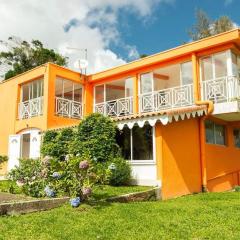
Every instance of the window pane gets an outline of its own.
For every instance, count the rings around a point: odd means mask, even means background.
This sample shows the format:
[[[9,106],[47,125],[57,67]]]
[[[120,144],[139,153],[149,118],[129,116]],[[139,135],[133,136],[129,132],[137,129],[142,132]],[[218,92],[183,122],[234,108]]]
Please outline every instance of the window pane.
[[[106,85],[106,101],[110,101],[122,98],[126,97],[125,96],[125,80],[117,80],[119,81],[114,81],[107,84]]]
[[[212,61],[212,58],[210,57],[204,57],[206,58],[201,59],[201,70],[202,78],[203,82],[204,80],[208,80],[213,79]]]
[[[226,52],[222,52],[224,53],[215,54],[214,57],[215,74],[216,79],[217,78],[227,76],[227,56]]]
[[[74,83],[74,99],[73,100],[78,102],[82,102],[82,85],[80,84]]]
[[[141,82],[140,80],[141,87],[140,85],[141,93],[146,93],[151,92],[153,91],[152,87],[152,83],[153,79],[152,78],[152,73],[144,73],[146,74],[141,74],[140,78]]]
[[[190,62],[192,61],[181,64],[181,71],[182,85],[190,84],[193,83],[192,72],[192,62]]]
[[[73,98],[73,82],[66,80],[65,79],[63,83],[64,87],[64,98],[70,100],[74,99]]]
[[[104,85],[98,85],[100,86],[96,86],[95,89],[95,103],[100,103],[104,102]]]
[[[232,58],[232,62],[233,66],[232,64],[233,74],[234,76],[238,76],[238,72],[237,59],[237,55],[233,53],[231,54]]]
[[[127,160],[131,160],[131,149],[130,132],[131,130],[129,128],[125,127],[122,131],[119,131],[118,130],[116,140],[117,138],[117,143],[120,147],[121,149],[122,157]]]
[[[55,82],[55,96],[58,97],[62,98],[63,96],[63,81],[64,80],[57,78]]]
[[[215,138],[216,144],[223,145],[225,145],[225,126],[221,125],[219,125],[215,124]]]
[[[39,80],[39,94],[38,94],[40,97],[43,96],[44,89],[43,88],[43,80]]]
[[[125,80],[125,97],[129,97],[133,96],[133,79],[131,78],[129,78]]]
[[[214,136],[214,123],[211,121],[207,120],[206,122],[205,120],[205,125],[206,137],[206,141],[207,143],[211,143],[213,144],[215,143]]]
[[[153,137],[152,128],[150,125],[146,125],[142,128],[141,128],[137,126],[133,127],[132,132],[132,138],[133,150],[132,148],[133,154],[133,160],[153,160]]]
[[[240,130],[238,129],[234,129],[233,133],[234,137],[234,141],[235,147],[236,147],[240,148]]]
[[[22,85],[22,102],[30,100],[29,99],[29,84],[24,84],[26,85]]]
[[[38,94],[38,90],[39,84],[38,86],[39,81],[33,81],[32,84],[32,88],[33,94],[32,98],[36,98],[39,97]]]

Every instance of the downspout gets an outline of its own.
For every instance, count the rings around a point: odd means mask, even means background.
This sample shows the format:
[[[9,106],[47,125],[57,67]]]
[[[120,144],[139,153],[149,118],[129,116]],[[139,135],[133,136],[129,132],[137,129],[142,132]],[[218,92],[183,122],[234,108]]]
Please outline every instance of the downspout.
[[[196,105],[207,105],[207,114],[199,119],[199,133],[200,153],[200,158],[201,178],[201,184],[202,192],[207,192],[207,182],[206,159],[205,138],[205,120],[209,114],[210,115],[213,111],[214,109],[214,105],[212,101],[201,101],[200,98],[200,88],[199,73],[200,75],[199,67],[199,63],[195,52],[192,55],[193,75],[194,95],[194,100]]]

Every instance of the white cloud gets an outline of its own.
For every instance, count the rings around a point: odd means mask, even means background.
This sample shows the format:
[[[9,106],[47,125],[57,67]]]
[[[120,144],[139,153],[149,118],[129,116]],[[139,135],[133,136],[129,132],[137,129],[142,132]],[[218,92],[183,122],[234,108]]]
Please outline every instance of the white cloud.
[[[70,57],[70,68],[72,65],[73,61],[80,57],[83,57],[83,52],[73,51],[68,51],[65,47],[88,48],[89,72],[93,72],[103,70],[126,62],[121,57],[116,55],[110,48],[110,44],[118,43],[122,41],[121,36],[117,28],[118,18],[121,11],[127,11],[144,20],[147,17],[151,16],[155,4],[164,3],[171,3],[175,0],[73,0],[69,1],[63,0],[51,0],[47,1],[31,0],[10,0],[6,1],[0,0],[0,19],[1,39],[5,40],[12,35],[20,37],[25,40],[29,41],[33,39],[37,39],[43,42],[47,47],[55,49]],[[138,57],[138,52],[135,46],[130,46],[126,44],[126,49],[129,60]]]

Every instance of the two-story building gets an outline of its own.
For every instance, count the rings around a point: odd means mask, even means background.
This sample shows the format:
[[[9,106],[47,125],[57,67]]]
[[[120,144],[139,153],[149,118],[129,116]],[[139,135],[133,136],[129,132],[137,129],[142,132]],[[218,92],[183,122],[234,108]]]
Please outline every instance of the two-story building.
[[[117,140],[122,148],[123,157],[130,162],[132,169],[132,176],[137,184],[148,185],[157,185],[161,187],[163,199],[206,190],[211,191],[222,191],[230,189],[236,185],[240,185],[240,32],[239,28],[231,31],[190,43],[92,75],[85,76],[66,68],[49,63],[0,83],[0,155],[8,155],[9,159],[0,171],[2,175],[19,163],[19,158],[40,158],[41,135],[46,130],[78,125],[81,118],[93,112],[98,112],[111,117],[116,122],[119,129]]]

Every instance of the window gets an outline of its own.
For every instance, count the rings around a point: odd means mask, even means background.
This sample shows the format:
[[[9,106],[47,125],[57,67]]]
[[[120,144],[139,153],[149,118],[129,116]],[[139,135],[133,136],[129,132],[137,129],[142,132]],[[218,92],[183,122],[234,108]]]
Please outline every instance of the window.
[[[133,80],[132,78],[128,78],[126,79],[118,80],[110,82],[109,83],[95,86],[95,104],[104,103],[102,102],[109,101],[116,101],[114,100],[130,97],[134,96],[133,95]]]
[[[57,78],[55,84],[55,96],[61,98],[63,98],[68,100],[72,100],[78,102],[82,102],[82,86],[81,84],[72,82],[72,81],[60,78]]]
[[[192,74],[193,76],[192,69],[192,62],[190,61],[188,62],[182,63],[181,66],[181,79],[182,85],[185,85],[193,83],[193,78]]]
[[[232,53],[232,57],[233,69],[233,75],[239,77],[240,77],[240,56],[239,56],[234,53]]]
[[[141,74],[140,79],[140,86],[141,94],[148,93],[153,91],[153,74],[151,73],[143,73],[145,74]]]
[[[25,84],[23,84],[21,88],[22,92],[21,97],[21,101],[24,102],[35,98],[42,97],[43,95],[43,81],[42,79],[40,80],[35,80],[29,83]]]
[[[122,151],[122,156],[127,160],[137,161],[146,160],[153,160],[153,129],[150,125],[146,125],[142,128],[138,127],[139,126],[135,126],[130,131],[130,129],[126,127],[121,131],[118,133],[117,137],[117,141]]]
[[[205,57],[201,59],[201,76],[203,81],[210,80],[227,76],[228,75],[227,68],[227,51],[219,53],[218,53]]]
[[[235,147],[240,148],[240,129],[234,129],[233,131],[234,141]]]
[[[224,125],[220,125],[213,122],[213,121],[208,120],[205,122],[206,138],[206,142],[212,144],[222,145],[226,145],[225,130],[226,132]]]

